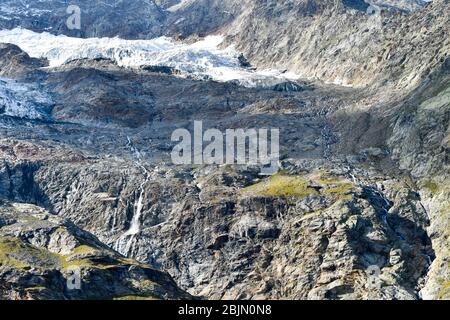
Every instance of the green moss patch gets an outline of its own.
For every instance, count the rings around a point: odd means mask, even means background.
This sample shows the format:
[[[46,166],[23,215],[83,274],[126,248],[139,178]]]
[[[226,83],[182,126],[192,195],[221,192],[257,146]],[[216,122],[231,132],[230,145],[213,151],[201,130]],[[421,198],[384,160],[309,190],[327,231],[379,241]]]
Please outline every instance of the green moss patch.
[[[103,269],[108,269],[115,268],[119,266],[135,265],[139,265],[136,261],[102,251],[101,249],[96,248],[86,245],[81,245],[74,249],[73,253],[69,255],[60,257],[61,265],[64,270],[68,270],[74,267],[82,268]]]
[[[434,195],[435,195],[440,192],[438,191],[440,190],[439,185],[434,182],[430,180],[427,180],[423,185],[423,187],[429,190]]]
[[[97,249],[87,245],[80,245],[74,249],[73,253],[67,256],[66,257],[66,258],[76,260],[76,257],[80,256],[81,257],[86,256],[90,256],[95,255],[100,253],[101,251]]]
[[[300,176],[290,176],[281,174],[277,174],[263,181],[242,190],[243,193],[252,195],[256,196],[271,197],[289,197],[302,198],[306,197],[310,195],[319,194],[316,190],[312,188],[308,188],[309,181]]]
[[[0,237],[0,265],[20,269],[24,269],[32,267],[51,269],[55,269],[59,267],[59,256],[46,250],[31,245],[18,238],[10,237]]]
[[[279,173],[261,182],[243,189],[242,193],[246,195],[268,197],[283,197],[304,198],[313,195],[321,195],[333,197],[337,200],[347,199],[351,198],[350,192],[353,190],[354,185],[346,180],[335,178],[324,178],[322,173],[302,176],[296,175],[290,175]]]
[[[45,249],[36,247],[18,238],[12,237],[0,237],[0,267],[9,267],[23,270],[31,268],[36,268],[61,270],[68,270],[74,267],[83,268],[108,269],[123,265],[131,265],[128,259],[117,257],[111,257],[104,254],[99,250],[85,245],[77,247],[71,255],[64,256],[53,253]],[[95,256],[100,257],[100,261],[94,260]]]

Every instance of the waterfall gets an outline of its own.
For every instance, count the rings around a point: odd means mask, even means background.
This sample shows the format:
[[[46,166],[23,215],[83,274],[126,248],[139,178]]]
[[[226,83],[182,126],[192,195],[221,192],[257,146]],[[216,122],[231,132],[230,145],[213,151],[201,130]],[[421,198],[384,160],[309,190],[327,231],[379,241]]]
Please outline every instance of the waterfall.
[[[142,170],[144,177],[145,175],[145,180],[140,184],[139,189],[140,191],[138,200],[134,203],[133,209],[134,213],[131,221],[129,229],[119,237],[113,245],[114,249],[125,256],[129,256],[129,255],[137,236],[141,230],[141,219],[143,211],[144,200],[145,194],[145,186],[148,182],[150,178],[148,171],[142,163],[140,153],[137,148],[133,147],[131,140],[127,135],[128,144],[127,145],[131,150],[137,159],[134,163]],[[124,241],[125,245],[123,247]]]

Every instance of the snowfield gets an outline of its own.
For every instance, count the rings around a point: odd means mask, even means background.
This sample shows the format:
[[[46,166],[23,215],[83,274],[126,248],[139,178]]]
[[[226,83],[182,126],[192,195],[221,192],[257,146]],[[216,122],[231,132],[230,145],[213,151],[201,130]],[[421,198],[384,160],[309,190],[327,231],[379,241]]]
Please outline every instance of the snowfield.
[[[138,68],[148,66],[161,66],[170,67],[178,70],[181,76],[201,79],[208,78],[219,82],[236,81],[242,85],[251,87],[267,83],[272,84],[297,79],[296,75],[273,70],[256,71],[251,69],[242,67],[239,61],[239,53],[232,47],[222,49],[218,46],[224,41],[222,36],[209,36],[193,44],[187,44],[175,41],[167,37],[162,37],[150,40],[126,40],[118,38],[90,38],[86,39],[69,37],[62,35],[56,36],[46,32],[38,33],[25,29],[17,28],[12,30],[0,30],[0,42],[7,43],[12,43],[18,46],[32,57],[49,59],[50,67],[56,67],[77,59],[95,59],[102,58],[111,60],[121,67],[132,68]]]

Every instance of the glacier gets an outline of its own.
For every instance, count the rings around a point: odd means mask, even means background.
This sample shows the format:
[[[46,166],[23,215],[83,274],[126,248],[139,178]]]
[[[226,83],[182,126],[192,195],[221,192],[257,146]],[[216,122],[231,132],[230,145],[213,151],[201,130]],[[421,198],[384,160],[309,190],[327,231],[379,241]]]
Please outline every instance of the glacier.
[[[33,120],[48,120],[50,117],[49,112],[53,104],[51,97],[34,85],[22,83],[15,80],[0,78],[0,116],[8,116]]]
[[[200,79],[210,79],[215,81],[224,82],[232,81],[247,87],[261,86],[265,84],[272,85],[282,82],[296,80],[300,76],[275,70],[256,70],[243,67],[239,60],[240,53],[232,46],[225,48],[220,47],[224,39],[221,35],[208,36],[194,43],[189,44],[176,41],[168,37],[161,37],[149,40],[127,40],[119,38],[76,38],[63,35],[54,35],[46,32],[38,33],[22,28],[17,28],[10,30],[0,30],[0,42],[15,44],[32,57],[48,59],[50,68],[57,67],[74,60],[83,59],[109,59],[121,67],[130,68],[140,68],[148,66],[161,66],[173,68],[178,71],[179,76]]]

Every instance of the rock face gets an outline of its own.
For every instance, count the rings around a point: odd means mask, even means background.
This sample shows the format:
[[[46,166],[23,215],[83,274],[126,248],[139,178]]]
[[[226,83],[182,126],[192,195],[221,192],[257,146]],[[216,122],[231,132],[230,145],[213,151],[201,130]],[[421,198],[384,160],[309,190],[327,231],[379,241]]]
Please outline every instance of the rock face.
[[[71,30],[66,23],[69,17],[76,12],[68,9],[71,4],[64,0],[48,0],[44,1],[30,1],[26,2],[8,1],[3,1],[0,7],[0,27],[10,29],[19,26],[28,29],[42,32],[50,30],[54,33],[80,37],[110,37],[119,36],[127,38],[151,38],[162,34],[162,22],[166,14],[153,1],[141,0],[131,2],[123,1],[117,1],[112,5],[106,2],[98,3],[86,0],[79,1],[75,4],[80,8],[81,28]]]
[[[31,58],[28,54],[24,52],[18,47],[14,45],[10,44],[0,44],[0,56],[3,58],[0,62],[0,76],[7,78],[13,78],[22,77],[35,70],[38,68],[46,66],[45,61],[40,60]]]
[[[31,167],[25,164],[7,169],[12,186],[12,195],[22,188],[34,186],[26,192],[22,191],[23,201],[40,203],[81,226],[96,233],[102,241],[124,254],[168,271],[183,288],[187,288],[192,294],[212,298],[241,299],[416,299],[426,279],[427,271],[435,255],[426,229],[429,224],[429,219],[418,194],[404,182],[356,170],[312,169],[300,164],[285,163],[286,172],[263,180],[257,179],[257,171],[235,170],[228,167],[179,172],[169,168],[145,167],[149,175],[144,179],[139,167],[116,165],[111,161],[77,161],[56,165]],[[379,287],[373,285],[368,271],[376,265],[380,268]],[[133,217],[139,215],[139,228],[131,233]],[[140,201],[143,205],[139,214],[137,206]]]
[[[417,1],[371,1],[385,9],[380,17],[368,13],[369,1],[196,1],[142,1],[142,11],[124,10],[122,19],[134,19],[135,25],[119,30],[114,22],[109,30],[100,16],[110,17],[106,8],[85,4],[90,25],[75,35],[147,38],[166,33],[192,43],[200,36],[218,32],[243,53],[239,60],[245,68],[274,68],[298,73],[302,79],[248,88],[235,83],[193,79],[164,68],[127,69],[104,59],[79,59],[54,68],[42,68],[47,62],[32,58],[14,45],[0,45],[0,74],[8,78],[0,82],[0,288],[1,298],[68,298],[188,298],[192,296],[227,299],[449,299],[449,224],[449,83],[448,0],[436,0],[426,6]],[[170,159],[172,130],[183,128],[192,129],[194,120],[202,120],[205,128],[280,128],[280,170],[274,177],[260,177],[258,168],[250,166],[175,166]],[[15,17],[41,17],[36,27],[25,25],[32,20],[22,19],[21,25],[38,31],[51,26],[52,32],[70,34],[43,10],[55,1],[39,1],[22,13],[18,4],[1,3],[15,9],[0,25],[11,27],[19,24]],[[85,291],[64,291],[67,265],[79,264]],[[143,13],[155,18],[152,23],[133,16]]]
[[[7,299],[144,299],[189,299],[190,295],[179,289],[169,275],[153,269],[148,266],[126,258],[108,248],[93,235],[80,229],[67,220],[50,214],[45,209],[22,203],[1,203],[0,216],[0,299]],[[79,277],[79,287],[72,287],[67,285],[76,270]]]
[[[0,6],[0,12],[5,13],[0,16],[0,27],[11,29],[19,26],[28,29],[40,32],[49,31],[55,34],[63,34],[80,37],[112,37],[117,36],[130,39],[149,39],[154,37],[168,34],[183,37],[194,35],[203,36],[230,26],[233,22],[240,21],[249,13],[254,17],[261,18],[266,14],[274,12],[277,14],[271,17],[274,21],[281,16],[282,10],[291,8],[294,15],[315,14],[323,11],[327,8],[362,12],[366,12],[371,4],[388,11],[396,11],[410,12],[422,8],[427,2],[420,0],[341,0],[335,1],[315,0],[261,1],[247,0],[243,1],[231,0],[220,1],[216,0],[162,0],[154,1],[140,0],[129,3],[125,1],[116,1],[112,4],[104,3],[94,3],[85,0],[79,1],[75,4],[80,8],[81,24],[80,29],[71,30],[66,23],[68,19],[74,11],[68,9],[69,3],[60,0],[30,1],[26,3],[9,0],[4,0]]]
[[[357,87],[363,87],[373,85],[392,85],[401,89],[416,85],[434,68],[444,60],[449,51],[449,3],[444,1],[435,1],[425,9],[409,15],[388,12],[373,14],[340,5],[310,6],[308,10],[293,10],[293,1],[261,2],[251,2],[245,11],[235,20],[229,28],[230,43],[237,43],[238,49],[242,51],[252,64],[262,68],[269,67],[293,71],[305,77],[319,79],[323,81]],[[271,19],[264,19],[265,15],[270,13]],[[406,54],[408,48],[415,48]],[[251,39],[260,39],[257,43]]]

